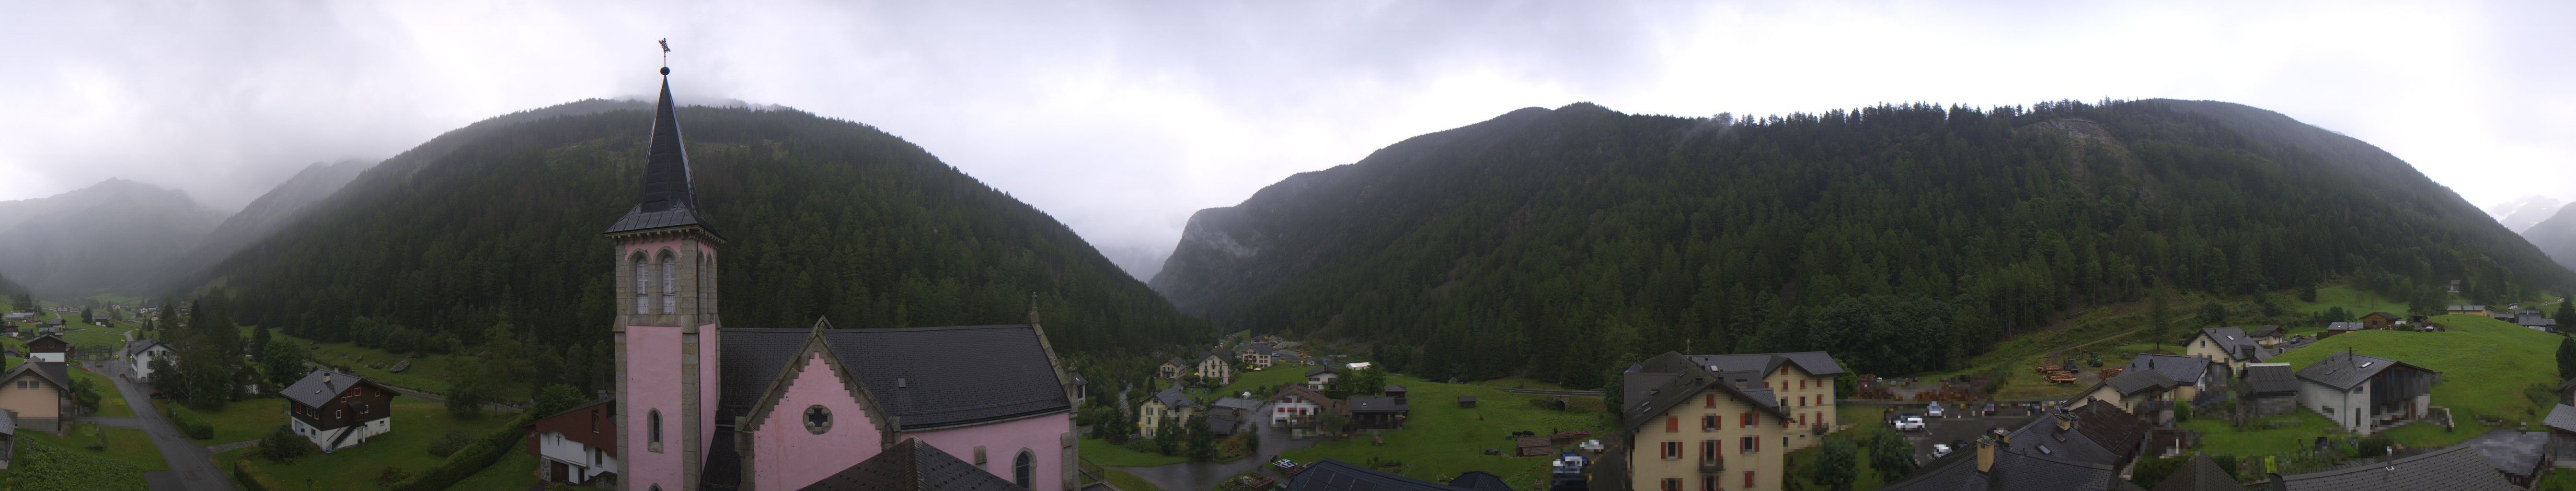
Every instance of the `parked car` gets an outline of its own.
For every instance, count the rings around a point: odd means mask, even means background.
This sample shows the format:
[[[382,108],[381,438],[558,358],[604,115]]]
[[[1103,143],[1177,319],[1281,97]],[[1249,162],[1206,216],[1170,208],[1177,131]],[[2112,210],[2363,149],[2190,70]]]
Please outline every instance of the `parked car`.
[[[1937,418],[1944,417],[1945,409],[1938,401],[1927,404],[1926,412],[1930,417]]]
[[[1897,419],[1893,424],[1895,429],[1901,431],[1920,431],[1924,430],[1926,424],[1923,418],[1918,416],[1904,416]]]
[[[1993,402],[1989,402],[1984,405],[1983,412],[1984,416],[1991,416],[1995,415],[1998,409],[1998,405]]]
[[[1952,452],[1954,448],[1947,444],[1933,444],[1930,458],[1935,459],[1941,458]]]

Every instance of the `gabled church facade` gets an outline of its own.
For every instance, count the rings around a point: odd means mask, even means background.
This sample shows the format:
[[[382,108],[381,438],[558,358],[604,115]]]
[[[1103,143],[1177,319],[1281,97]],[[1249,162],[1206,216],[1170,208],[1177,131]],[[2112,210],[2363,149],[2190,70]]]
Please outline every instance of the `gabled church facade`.
[[[722,328],[716,278],[723,240],[700,214],[666,76],[656,107],[640,202],[602,234],[614,242],[617,320],[612,333],[617,367],[618,487],[632,491],[840,489],[858,464],[914,439],[1019,487],[1037,491],[1071,491],[1077,458],[1072,416],[1075,384],[1062,369],[1033,313],[1027,324],[879,329],[834,329],[824,320],[804,328]]]

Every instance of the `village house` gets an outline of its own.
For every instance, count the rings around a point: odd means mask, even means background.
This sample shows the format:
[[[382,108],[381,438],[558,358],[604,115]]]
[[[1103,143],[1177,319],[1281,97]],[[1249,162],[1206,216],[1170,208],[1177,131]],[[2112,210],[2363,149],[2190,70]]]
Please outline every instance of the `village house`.
[[[1271,409],[1271,426],[1278,427],[1316,429],[1323,415],[1339,415],[1341,410],[1340,402],[1304,385],[1294,384],[1283,384],[1267,401]]]
[[[2241,373],[2242,383],[2238,384],[2240,405],[2255,417],[2282,415],[2296,411],[2299,406],[2299,393],[2301,385],[2288,363],[2258,363],[2249,365]]]
[[[2445,313],[2453,315],[2488,315],[2489,311],[2488,307],[2484,305],[2450,305],[2445,308]]]
[[[1178,425],[1183,425],[1203,407],[1185,395],[1180,387],[1175,386],[1157,393],[1143,403],[1137,413],[1139,434],[1146,438],[1156,437],[1167,423]]]
[[[1206,415],[1208,426],[1213,433],[1221,437],[1230,436],[1253,425],[1255,418],[1266,417],[1266,414],[1257,414],[1263,404],[1261,400],[1232,397],[1221,397],[1209,405]]]
[[[89,320],[90,324],[100,326],[107,326],[112,322],[113,316],[112,311],[95,311],[90,314]]]
[[[2285,327],[2277,325],[2264,325],[2247,334],[2260,346],[2268,347],[2289,341]]]
[[[1230,384],[1235,374],[1234,361],[1231,357],[1225,356],[1227,352],[1220,350],[1211,352],[1199,358],[1194,372],[1203,382],[1213,386],[1220,386]]]
[[[614,401],[603,397],[539,418],[524,426],[528,431],[526,450],[540,460],[535,475],[545,482],[584,485],[600,482],[613,482],[618,463],[615,443],[618,437]]]
[[[126,343],[122,352],[127,366],[126,377],[137,382],[148,382],[152,380],[154,361],[161,361],[167,364],[175,364],[175,360],[170,359],[171,348],[156,339],[140,339]]]
[[[2553,466],[2576,468],[2576,406],[2572,406],[2563,399],[2543,418],[2542,425],[2549,429],[2550,437],[2550,453],[2554,458]]]
[[[2158,422],[2164,421],[2171,417],[2170,409],[2173,404],[2189,404],[2223,379],[2224,364],[2196,355],[2140,354],[2129,363],[2119,375],[2098,383],[2068,400],[2067,406],[2076,407],[2099,401],[2116,405],[2123,411]]]
[[[374,436],[388,433],[392,422],[391,399],[396,395],[392,390],[356,376],[325,369],[316,369],[280,392],[289,400],[290,428],[294,433],[311,441],[327,453],[363,443]]]
[[[2363,324],[2365,329],[2381,330],[2392,329],[2404,320],[2403,316],[2382,311],[2362,315],[2358,320]]]
[[[1275,346],[1272,342],[1255,342],[1245,343],[1238,353],[1238,361],[1241,365],[1250,367],[1254,370],[1266,370],[1273,365],[1272,354],[1275,350]]]
[[[614,322],[607,327],[614,352],[617,480],[624,489],[677,491],[792,490],[843,477],[868,475],[870,461],[909,441],[952,455],[972,455],[971,467],[1032,491],[1069,491],[1075,487],[1077,450],[1072,419],[1075,384],[1055,355],[1033,308],[1025,323],[955,326],[836,329],[819,317],[808,326],[721,327],[718,267],[725,239],[705,220],[694,194],[688,157],[666,78],[653,111],[638,199],[629,211],[599,233],[612,245]],[[886,476],[878,476],[880,485],[902,486]]]
[[[1180,380],[1183,375],[1191,372],[1195,366],[1180,357],[1173,357],[1158,367],[1158,378],[1170,380]]]
[[[2247,364],[2267,362],[2271,358],[2285,352],[2307,346],[2307,341],[2283,341],[2276,344],[2264,344],[2261,337],[2247,334],[2237,327],[2204,328],[2192,339],[2185,342],[2185,354],[2202,357],[2222,363],[2232,370],[2242,370]],[[2279,333],[2276,327],[2272,332]]]
[[[1311,368],[1305,374],[1307,388],[1318,391],[1327,390],[1341,375],[1340,370],[1328,365]]]
[[[2426,416],[2432,408],[2430,401],[2430,388],[2439,381],[2440,373],[2397,361],[2355,354],[2347,352],[2330,355],[2298,372],[2301,405],[2320,413],[2347,431],[2366,435]]]
[[[1905,479],[1879,489],[1883,491],[2100,491],[2137,489],[2121,477],[2121,472],[2141,455],[2146,445],[2147,423],[2108,404],[2090,404],[2079,408],[2051,410],[2014,431],[1995,430],[1982,435],[1970,447],[1926,464]]]
[[[1409,416],[1409,402],[1406,396],[1406,390],[1400,386],[1391,385],[1386,387],[1386,396],[1363,396],[1350,398],[1346,410],[1351,425],[1358,429],[1401,429]]]
[[[2324,332],[2320,334],[2319,339],[2331,337],[2336,335],[2354,332],[2364,329],[2364,324],[2357,322],[2334,322],[2328,324]]]
[[[67,362],[74,354],[75,348],[67,341],[57,336],[50,334],[44,334],[27,341],[28,354],[27,359],[31,361],[58,362]]]
[[[1832,376],[1843,372],[1824,352],[1689,356],[1667,352],[1623,370],[1624,408],[1625,468],[1620,470],[1628,489],[1677,491],[1685,489],[1780,489],[1784,454],[1816,443],[1811,425],[1833,426]]]
[[[71,397],[71,380],[67,363],[31,361],[20,364],[0,377],[0,412],[6,412],[18,429],[29,429],[59,434],[70,426],[69,416],[74,415],[74,402]]]
[[[2464,442],[2459,445],[2473,448],[2509,483],[2523,487],[2531,487],[2557,460],[2552,455],[2551,434],[2544,432],[2525,432],[2515,428],[2496,428]]]
[[[2536,311],[2517,312],[2512,322],[2517,325],[2545,332],[2554,332],[2556,320],[2547,317]]]

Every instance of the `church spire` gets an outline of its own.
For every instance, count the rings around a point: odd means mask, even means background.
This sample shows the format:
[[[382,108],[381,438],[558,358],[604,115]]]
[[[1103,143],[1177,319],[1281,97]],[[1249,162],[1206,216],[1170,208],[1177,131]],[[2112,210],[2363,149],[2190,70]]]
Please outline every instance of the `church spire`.
[[[706,227],[694,198],[691,169],[677,118],[668,78],[670,70],[666,65],[660,70],[664,78],[656,105],[641,193],[635,207],[604,233],[612,234],[634,231],[689,226]]]

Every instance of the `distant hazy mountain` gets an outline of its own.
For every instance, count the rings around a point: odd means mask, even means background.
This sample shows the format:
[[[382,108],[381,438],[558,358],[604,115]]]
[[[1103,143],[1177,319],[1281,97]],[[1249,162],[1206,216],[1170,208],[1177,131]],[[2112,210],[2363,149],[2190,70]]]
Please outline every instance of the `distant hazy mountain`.
[[[174,279],[206,268],[246,246],[275,232],[295,220],[306,216],[315,204],[337,192],[365,170],[375,166],[375,161],[350,160],[336,163],[314,163],[266,193],[220,224],[186,256],[172,263],[170,270]]]
[[[2549,256],[2559,264],[2576,270],[2576,206],[2563,206],[2556,214],[2531,226],[2521,233],[2524,238]]]
[[[141,293],[140,285],[159,275],[160,268],[197,245],[223,216],[201,205],[182,192],[121,179],[111,179],[92,186],[45,198],[0,202],[0,273],[43,296],[81,296],[114,290],[123,293]]]
[[[2564,207],[2564,203],[2557,199],[2538,195],[2527,195],[2520,198],[2491,206],[2484,210],[2501,224],[2514,231],[2522,232],[2539,223],[2556,215]]]

